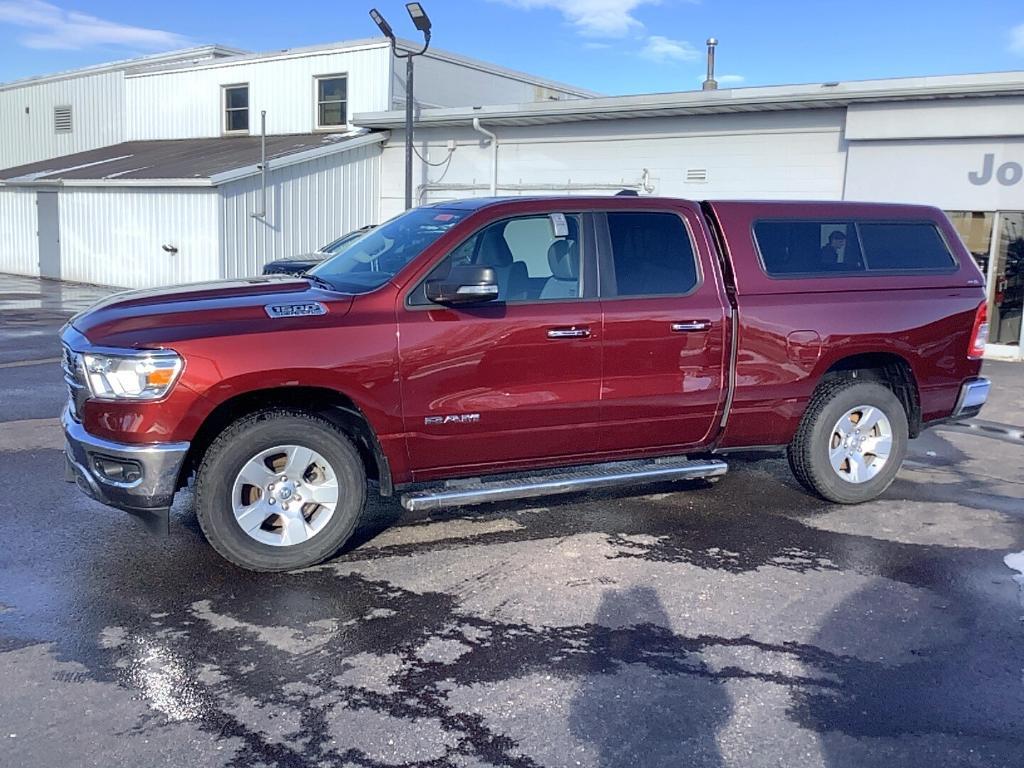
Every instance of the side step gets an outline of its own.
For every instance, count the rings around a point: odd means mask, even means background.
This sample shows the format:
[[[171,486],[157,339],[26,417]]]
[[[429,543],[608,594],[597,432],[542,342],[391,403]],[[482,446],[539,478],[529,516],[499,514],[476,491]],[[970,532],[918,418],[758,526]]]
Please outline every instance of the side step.
[[[715,477],[724,475],[728,468],[726,463],[716,459],[692,460],[683,457],[610,463],[558,470],[530,475],[507,476],[503,479],[476,479],[449,481],[442,486],[407,493],[401,496],[402,506],[409,511],[422,511],[445,507],[470,505],[488,502],[562,494],[603,488]]]

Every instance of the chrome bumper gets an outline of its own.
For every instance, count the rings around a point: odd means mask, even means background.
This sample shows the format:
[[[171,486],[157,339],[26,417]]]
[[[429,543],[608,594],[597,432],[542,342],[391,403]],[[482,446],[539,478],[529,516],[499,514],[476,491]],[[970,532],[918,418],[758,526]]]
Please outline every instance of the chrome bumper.
[[[189,448],[189,442],[170,443],[153,445],[137,445],[113,442],[89,434],[82,425],[73,419],[67,407],[61,417],[66,440],[65,452],[69,477],[91,498],[110,506],[139,516],[152,528],[166,531],[169,509],[178,486],[178,479]],[[138,474],[126,480],[113,479],[105,473],[103,467],[109,468],[120,466],[129,467],[132,474]]]
[[[977,378],[963,384],[953,413],[953,418],[969,418],[977,415],[987,400],[991,385],[990,381],[985,378]]]

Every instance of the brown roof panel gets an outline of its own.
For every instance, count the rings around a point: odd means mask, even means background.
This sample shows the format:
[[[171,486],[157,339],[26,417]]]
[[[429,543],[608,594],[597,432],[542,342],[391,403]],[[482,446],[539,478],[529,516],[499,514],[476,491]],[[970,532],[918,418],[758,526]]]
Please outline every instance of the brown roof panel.
[[[39,181],[127,179],[150,180],[173,179],[206,179],[221,173],[258,164],[261,157],[260,136],[241,136],[175,140],[133,141],[0,170],[0,180]],[[353,135],[320,133],[266,137],[268,160],[343,142]]]

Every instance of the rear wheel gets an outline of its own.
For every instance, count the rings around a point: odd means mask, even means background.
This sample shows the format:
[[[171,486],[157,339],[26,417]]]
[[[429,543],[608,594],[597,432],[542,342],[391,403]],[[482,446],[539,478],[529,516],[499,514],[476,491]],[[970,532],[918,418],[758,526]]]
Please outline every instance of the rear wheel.
[[[357,451],[350,441],[325,419],[301,411],[273,410],[254,414],[230,425],[210,446],[199,471],[196,486],[196,514],[207,540],[223,556],[240,567],[260,571],[286,571],[313,565],[335,555],[350,537],[364,508],[366,493],[365,471]]]
[[[788,449],[789,464],[795,476],[806,488],[830,501],[848,504],[864,502],[877,497],[893,482],[906,454],[908,437],[907,415],[899,398],[888,388],[878,383],[844,378],[822,385],[815,394]]]

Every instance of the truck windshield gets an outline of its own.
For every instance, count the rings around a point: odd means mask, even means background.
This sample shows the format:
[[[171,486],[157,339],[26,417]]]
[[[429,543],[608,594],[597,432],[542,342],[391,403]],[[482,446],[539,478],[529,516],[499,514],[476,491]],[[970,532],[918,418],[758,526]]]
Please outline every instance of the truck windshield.
[[[334,286],[336,290],[346,293],[360,294],[374,290],[391,279],[427,247],[465,217],[465,212],[434,208],[421,208],[406,212],[346,243],[341,251],[309,271],[311,275]]]

